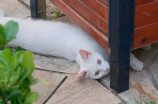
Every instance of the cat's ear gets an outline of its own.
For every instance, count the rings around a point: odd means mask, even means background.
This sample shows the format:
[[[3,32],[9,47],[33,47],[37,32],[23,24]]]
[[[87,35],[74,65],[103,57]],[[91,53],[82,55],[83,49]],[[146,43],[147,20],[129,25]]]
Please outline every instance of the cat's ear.
[[[85,50],[79,50],[79,52],[81,56],[83,59],[87,59],[88,57],[88,56],[92,53]]]
[[[86,76],[87,71],[86,70],[79,72],[79,73],[76,78],[76,80],[80,80],[85,78]]]

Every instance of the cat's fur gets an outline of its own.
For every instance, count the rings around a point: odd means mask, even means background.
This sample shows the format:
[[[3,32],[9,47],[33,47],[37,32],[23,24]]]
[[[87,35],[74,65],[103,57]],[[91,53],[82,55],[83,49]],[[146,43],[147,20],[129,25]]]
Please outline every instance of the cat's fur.
[[[109,57],[109,53],[90,37],[81,29],[77,27],[71,26],[71,25],[60,22],[56,22],[39,20],[26,20],[15,18],[7,17],[3,17],[4,15],[1,11],[0,13],[0,24],[4,24],[3,25],[7,22],[11,20],[13,20],[19,23],[19,30],[16,39],[12,40],[8,45],[12,47],[15,47],[20,46],[23,48],[39,54],[54,56],[65,58],[71,61],[76,61],[80,67],[80,69],[79,74],[78,74],[76,79],[79,80],[85,78],[98,79],[105,75],[109,73],[110,69],[109,63],[106,61]],[[133,69],[138,71],[142,69],[143,67],[143,63],[137,59],[135,57],[132,53],[131,56],[130,64]],[[101,61],[101,63],[99,62],[97,61]]]

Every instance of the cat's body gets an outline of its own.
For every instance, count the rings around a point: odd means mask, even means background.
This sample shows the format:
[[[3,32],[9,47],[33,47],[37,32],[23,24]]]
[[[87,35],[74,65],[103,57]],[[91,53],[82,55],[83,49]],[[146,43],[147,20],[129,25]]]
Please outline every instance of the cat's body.
[[[25,49],[27,49],[33,52],[40,54],[53,56],[65,58],[71,61],[76,61],[80,66],[80,71],[77,77],[78,80],[85,78],[89,78],[96,79],[100,78],[105,75],[108,74],[110,68],[108,62],[106,61],[109,56],[108,52],[104,49],[81,29],[64,23],[59,22],[55,22],[39,20],[35,21],[36,20],[26,20],[8,17],[0,17],[0,24],[4,24],[3,25],[7,22],[11,20],[13,20],[19,23],[19,31],[17,35],[15,40],[11,41],[8,45],[12,47],[15,47],[20,46]],[[138,60],[131,54],[132,59],[130,65],[135,65],[134,69],[136,70],[140,70],[143,68],[143,64]],[[139,62],[138,65],[135,63]]]
[[[83,31],[79,28],[60,22],[54,22],[39,20],[35,21],[16,19],[18,18],[3,17],[5,18],[0,18],[4,20],[1,22],[0,23],[5,24],[7,21],[12,20],[17,21],[19,24],[19,31],[16,37],[18,37],[7,45],[10,45],[8,46],[15,47],[19,45],[25,49],[32,50],[33,50],[33,52],[45,55],[51,55],[59,57],[65,58],[71,61],[76,61],[76,57],[79,52],[80,49],[87,50],[91,52],[98,52],[103,55],[106,51],[90,37]]]

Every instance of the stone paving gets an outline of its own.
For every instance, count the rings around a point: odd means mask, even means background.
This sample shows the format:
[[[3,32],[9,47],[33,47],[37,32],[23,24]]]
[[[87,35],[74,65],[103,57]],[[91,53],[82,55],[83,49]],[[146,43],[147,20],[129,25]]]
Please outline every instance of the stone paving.
[[[40,96],[38,100],[35,104],[44,104],[42,103],[51,104],[119,104],[123,104],[124,100],[127,104],[135,104],[135,99],[140,102],[141,101],[145,99],[141,96],[145,95],[146,97],[158,102],[158,43],[155,44],[153,44],[151,50],[149,51],[144,50],[140,49],[133,51],[133,52],[140,60],[144,62],[145,67],[142,71],[138,72],[131,70],[130,79],[130,89],[127,91],[123,93],[117,95],[117,94],[112,93],[112,91],[109,87],[110,81],[109,76],[111,75],[108,75],[101,79],[100,80],[101,83],[95,80],[88,79],[80,81],[76,81],[75,79],[75,75],[76,75],[79,69],[79,67],[75,62],[73,63],[61,58],[51,57],[38,55],[34,55],[35,59],[34,61],[36,69],[34,73],[33,74],[34,77],[46,82],[47,82],[51,83],[49,84],[40,83],[34,86],[32,86],[32,90],[38,92]],[[16,0],[0,0],[0,9],[4,10],[6,12],[6,16],[16,17],[21,18],[25,18],[30,16],[30,10]],[[53,8],[57,11],[57,8],[47,0],[47,13],[52,19],[54,15],[51,13],[54,11]],[[67,17],[65,16],[55,19],[58,21],[67,22],[71,24],[76,26],[76,24]],[[29,4],[29,0],[23,0],[28,4]]]

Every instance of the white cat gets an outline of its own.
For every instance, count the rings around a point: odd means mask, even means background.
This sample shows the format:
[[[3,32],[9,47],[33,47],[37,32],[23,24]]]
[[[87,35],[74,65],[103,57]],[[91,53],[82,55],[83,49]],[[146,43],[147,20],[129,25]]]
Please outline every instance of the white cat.
[[[39,20],[25,20],[16,18],[6,17],[2,17],[4,16],[3,11],[1,12],[0,10],[0,24],[4,24],[3,25],[7,22],[11,20],[18,22],[19,26],[19,30],[17,35],[15,39],[8,44],[9,46],[14,47],[20,46],[23,48],[39,54],[54,56],[65,58],[71,61],[76,61],[79,66],[80,66],[80,70],[76,78],[78,80],[85,78],[98,79],[105,75],[109,73],[110,69],[109,63],[106,61],[109,57],[109,53],[104,49],[96,42],[81,29],[77,27],[71,26],[71,25],[60,22],[56,22]],[[143,67],[143,63],[137,59],[135,57],[132,53],[131,56],[130,64],[133,69],[138,71],[142,69]]]

